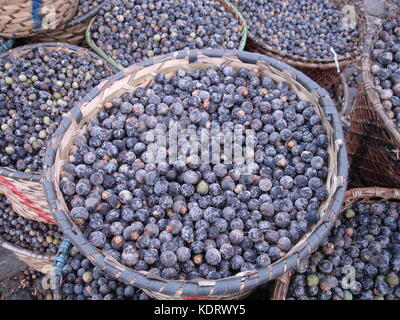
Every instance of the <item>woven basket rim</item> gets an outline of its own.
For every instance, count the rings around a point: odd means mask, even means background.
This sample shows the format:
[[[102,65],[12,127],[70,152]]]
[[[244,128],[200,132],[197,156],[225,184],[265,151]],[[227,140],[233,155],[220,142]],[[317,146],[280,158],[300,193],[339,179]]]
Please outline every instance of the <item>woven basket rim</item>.
[[[297,68],[328,69],[338,68],[337,67],[334,59],[324,58],[325,59],[309,58],[303,57],[299,55],[287,54],[282,54],[281,50],[278,50],[271,46],[262,42],[263,41],[257,39],[249,29],[249,40],[259,47],[263,53],[269,55]],[[359,32],[358,43],[358,48],[348,57],[338,55],[338,61],[340,69],[341,69],[355,61],[361,54],[361,48],[365,34],[365,30],[364,26],[366,19],[365,9],[354,3],[348,0],[346,0],[346,3],[350,3],[360,15],[364,21],[357,21],[357,27]],[[334,3],[343,2],[340,0],[332,0]]]
[[[397,128],[392,119],[390,119],[382,104],[379,94],[373,83],[373,77],[371,71],[372,60],[371,57],[372,50],[374,49],[375,43],[379,35],[383,28],[383,24],[389,21],[400,17],[400,11],[394,15],[390,16],[383,20],[373,25],[366,37],[361,59],[361,67],[363,83],[363,88],[367,95],[368,99],[371,103],[372,107],[376,112],[384,127],[392,138],[396,146],[400,146],[400,128]]]
[[[47,164],[44,169],[45,177],[44,187],[49,203],[53,208],[53,214],[60,228],[73,244],[77,247],[79,251],[87,256],[93,264],[107,270],[111,273],[123,274],[128,273],[135,279],[135,286],[143,287],[143,289],[154,290],[151,283],[165,283],[170,284],[163,293],[168,293],[168,289],[174,292],[185,284],[191,287],[214,286],[218,284],[229,287],[228,282],[240,280],[249,283],[239,291],[252,289],[261,284],[271,280],[295,266],[300,255],[296,253],[290,253],[285,257],[266,268],[251,271],[237,274],[231,277],[213,281],[207,280],[200,281],[168,280],[156,278],[149,278],[150,275],[135,271],[121,264],[111,257],[88,243],[80,232],[78,227],[71,223],[69,216],[57,199],[57,193],[53,183],[56,173],[53,172],[62,137],[73,121],[79,123],[82,116],[78,107],[72,116],[72,109],[70,113],[72,118],[67,121],[63,131],[55,134],[48,145],[48,150],[52,150],[46,162]],[[220,58],[226,60],[235,57],[242,63],[254,64],[264,63],[281,72],[286,71],[291,74],[298,84],[304,85],[304,89],[317,95],[319,99],[319,103],[332,118],[332,124],[334,136],[331,142],[335,141],[335,150],[337,147],[337,180],[328,206],[329,216],[313,231],[306,235],[308,240],[306,246],[318,244],[320,236],[328,231],[332,227],[334,218],[339,214],[346,187],[348,166],[346,149],[343,143],[344,137],[337,111],[327,91],[296,69],[274,59],[263,55],[235,50],[217,50],[207,49],[205,50],[185,50],[153,58],[129,67],[104,81],[84,98],[81,107],[98,97],[104,96],[102,90],[116,81],[125,77],[125,73],[129,74],[130,70],[142,69],[171,60],[187,59],[189,63],[196,62],[199,55],[203,58]],[[302,254],[308,255],[309,250],[307,246],[307,250],[302,250]],[[120,279],[130,283],[126,275]],[[291,260],[289,265],[287,260]]]
[[[0,246],[14,253],[16,253],[20,255],[23,255],[29,258],[33,258],[38,260],[49,261],[54,261],[56,256],[55,254],[43,253],[36,252],[16,245],[10,242],[5,240],[4,238],[0,236]]]
[[[366,187],[362,188],[353,188],[346,191],[345,196],[345,205],[343,208],[342,212],[352,207],[353,204],[362,201],[369,202],[370,199],[383,199],[387,201],[400,200],[400,189],[394,188],[370,187]],[[288,290],[290,285],[291,279],[295,272],[288,272],[280,277],[275,281],[272,295],[271,300],[285,300],[287,295]]]

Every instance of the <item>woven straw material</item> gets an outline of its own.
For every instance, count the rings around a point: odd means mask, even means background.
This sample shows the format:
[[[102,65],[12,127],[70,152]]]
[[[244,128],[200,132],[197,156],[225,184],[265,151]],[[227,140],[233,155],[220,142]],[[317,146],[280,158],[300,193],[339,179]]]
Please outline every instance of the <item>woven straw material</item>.
[[[46,223],[56,224],[50,212],[42,183],[42,176],[37,173],[31,174],[4,167],[0,167],[0,192],[8,198],[12,205],[13,210],[18,214],[28,219]],[[15,48],[0,56],[0,57],[15,56],[21,56],[34,49],[40,47],[50,50],[61,50],[68,53],[73,52],[83,56],[89,57],[94,61],[101,60],[96,54],[86,49],[65,43],[40,43],[38,44],[28,45]],[[104,64],[104,68],[111,72],[115,72],[108,65]]]
[[[345,196],[345,200],[343,210],[344,211],[352,207],[356,203],[360,202],[365,203],[373,203],[380,200],[391,201],[396,201],[400,200],[400,189],[385,188],[375,187],[368,187],[366,188],[356,188],[346,191]],[[293,276],[294,272],[288,272],[277,279],[274,284],[273,294],[272,292],[271,300],[286,300],[287,294],[289,289],[291,277]]]
[[[9,1],[3,0],[0,9],[0,36],[8,38],[18,38],[27,37],[39,32],[47,32],[62,27],[75,15],[80,0],[7,0]]]
[[[343,116],[349,108],[349,89],[346,78],[345,77],[342,72],[342,74],[340,74],[340,81],[333,86],[331,90],[333,100],[336,102],[336,106],[340,117],[341,119]]]
[[[89,26],[90,22],[92,18],[96,17],[101,8],[101,4],[105,0],[98,0],[98,5],[84,15],[75,18],[68,22],[65,27],[55,31],[36,35],[32,37],[25,39],[25,43],[48,42],[65,42],[77,45],[81,43],[84,39],[86,30]]]
[[[211,296],[206,297],[202,296],[199,296],[183,297],[178,300],[242,300],[247,298],[254,290],[248,290],[246,291],[238,291],[238,292],[225,295]],[[153,299],[158,300],[177,300],[177,297],[160,293],[155,291],[143,290],[147,295]]]
[[[46,223],[55,224],[55,221],[51,215],[44,191],[41,179],[41,175],[37,174],[31,174],[0,167],[0,193],[6,196],[11,203],[13,210],[19,215],[27,219]]]
[[[393,122],[388,116],[382,104],[378,93],[373,84],[373,77],[371,71],[371,61],[370,54],[379,33],[382,29],[382,24],[374,24],[367,35],[361,60],[363,83],[359,88],[357,94],[350,117],[351,124],[348,136],[348,148],[352,170],[350,175],[352,186],[359,187],[370,185],[375,185],[385,187],[400,187],[400,132]]]
[[[8,250],[12,252],[22,261],[35,270],[48,275],[51,271],[55,260],[55,255],[36,253],[32,251],[25,249],[21,248],[10,243],[5,241],[4,239],[0,237],[0,247]]]
[[[300,56],[296,56],[289,54],[283,54],[280,50],[268,45],[260,40],[253,34],[249,30],[248,47],[249,51],[259,52],[263,54],[268,55],[288,64],[295,67],[325,88],[329,89],[335,84],[340,81],[340,79],[336,64],[332,58],[319,59],[313,58],[308,58]],[[332,0],[340,10],[345,6],[349,6],[353,7],[356,13],[357,23],[357,28],[360,34],[358,44],[360,49],[353,52],[351,56],[347,57],[339,56],[338,59],[340,70],[344,70],[345,67],[355,62],[361,53],[362,40],[364,37],[365,32],[366,16],[363,8],[361,8],[354,4],[354,1],[348,0]]]
[[[224,9],[229,12],[237,19],[240,24],[242,31],[242,35],[238,49],[239,50],[244,50],[247,42],[248,36],[248,27],[246,22],[239,10],[228,0],[215,0],[219,2]],[[112,66],[120,71],[124,69],[119,63],[115,61],[112,57],[108,55],[98,46],[96,44],[91,37],[91,32],[92,26],[96,18],[93,18],[90,22],[85,34],[86,41],[93,51],[95,52]]]
[[[234,50],[184,50],[148,60],[130,67],[103,82],[85,97],[79,107],[74,108],[68,116],[64,126],[54,134],[47,148],[49,155],[45,162],[45,190],[50,207],[59,227],[65,235],[92,263],[119,280],[137,287],[176,299],[186,299],[190,297],[215,298],[221,297],[241,298],[260,285],[264,284],[293,269],[300,259],[308,256],[319,244],[324,235],[328,233],[340,211],[346,188],[348,166],[346,149],[343,144],[344,138],[337,111],[327,91],[295,69],[270,57]],[[286,256],[266,268],[240,273],[234,276],[219,280],[168,280],[157,278],[146,272],[137,272],[121,264],[108,254],[93,247],[69,217],[69,211],[59,187],[60,177],[63,168],[68,162],[68,156],[75,137],[85,131],[88,120],[95,117],[105,103],[128,92],[134,92],[137,87],[150,87],[154,82],[154,78],[159,72],[171,77],[178,69],[188,70],[227,65],[237,69],[242,67],[259,71],[262,76],[269,76],[277,82],[286,81],[301,100],[308,101],[321,117],[329,138],[328,152],[329,156],[329,171],[326,184],[330,196],[320,206],[321,219],[292,249]],[[329,122],[326,115],[331,119]]]

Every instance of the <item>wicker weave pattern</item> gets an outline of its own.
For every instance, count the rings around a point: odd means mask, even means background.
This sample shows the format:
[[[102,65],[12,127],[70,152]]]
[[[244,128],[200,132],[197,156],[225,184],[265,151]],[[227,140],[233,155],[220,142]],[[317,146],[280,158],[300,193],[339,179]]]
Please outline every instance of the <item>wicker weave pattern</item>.
[[[105,0],[98,0],[99,5],[98,5],[84,15],[75,18],[68,22],[65,27],[55,31],[36,35],[32,37],[26,39],[26,43],[47,42],[66,42],[77,45],[83,41],[85,36],[85,32],[89,25],[92,18],[93,18],[97,15],[101,8],[101,4]]]
[[[8,0],[10,1],[1,0],[6,3],[0,6],[0,36],[8,38],[17,38],[26,37],[42,31],[43,32],[53,30],[66,24],[76,13],[79,2],[79,0],[42,0],[41,2],[37,0]]]
[[[51,272],[53,264],[55,259],[55,255],[45,254],[36,253],[32,251],[18,247],[6,241],[0,237],[0,247],[8,250],[14,253],[20,260],[24,262],[30,267],[42,273],[47,274]]]
[[[353,110],[350,116],[351,125],[348,137],[348,147],[352,165],[351,179],[353,186],[375,185],[385,187],[400,187],[400,133],[399,129],[395,127],[394,122],[389,118],[382,105],[377,91],[373,84],[373,78],[370,68],[371,64],[370,53],[373,48],[375,41],[383,25],[374,24],[368,34],[366,38],[363,54],[361,58],[363,82],[359,89],[353,106]]]
[[[29,174],[8,168],[0,167],[0,192],[6,196],[10,201],[15,212],[20,215],[28,219],[47,223],[56,224],[49,209],[48,203],[45,195],[42,183],[42,176],[39,174]],[[86,49],[65,43],[44,43],[40,44],[28,45],[13,49],[2,55],[0,57],[13,56],[22,56],[34,48],[43,47],[49,50],[62,50],[65,52],[75,52],[79,55],[89,57],[94,61],[102,60],[96,54]],[[105,63],[104,68],[111,72],[115,72]]]
[[[41,181],[41,175],[35,174],[29,174],[5,168],[0,168],[0,193],[4,194],[11,203],[14,211],[19,215],[27,219],[46,223],[55,224],[55,220],[52,218],[46,199]]]
[[[323,59],[307,58],[300,56],[296,56],[289,54],[284,54],[275,48],[266,44],[260,40],[253,34],[249,30],[248,48],[252,51],[259,52],[263,54],[271,56],[297,68],[325,88],[329,89],[340,81],[339,74],[335,62],[331,59],[327,58]],[[360,8],[354,4],[354,1],[346,0],[331,0],[336,3],[338,9],[342,9],[345,5],[349,5],[355,8],[357,16],[357,27],[360,34],[359,44],[360,49],[354,52],[348,57],[338,56],[338,62],[341,70],[355,61],[359,57],[362,43],[365,33],[366,16],[363,8]],[[237,2],[241,0],[236,0]]]
[[[357,188],[346,191],[346,196],[343,211],[348,209],[352,207],[355,203],[360,202],[367,203],[371,203],[375,202],[379,200],[391,201],[396,200],[394,201],[400,200],[400,189],[383,188],[375,187],[370,187],[366,188]],[[293,274],[291,271],[279,277],[275,282],[271,300],[285,300],[289,289],[290,283],[291,278]]]
[[[54,135],[47,148],[48,155],[45,162],[45,190],[50,207],[59,227],[65,235],[92,263],[119,280],[146,290],[177,299],[196,297],[214,298],[223,297],[242,297],[258,286],[267,282],[294,268],[300,260],[309,255],[318,245],[331,228],[336,217],[339,213],[344,197],[348,167],[346,150],[342,143],[344,138],[337,112],[327,91],[321,88],[314,82],[292,67],[265,56],[238,51],[210,50],[186,50],[162,56],[132,66],[103,82],[83,99],[80,108],[74,108]],[[146,87],[151,85],[157,73],[171,74],[178,69],[205,68],[222,64],[231,66],[236,69],[242,67],[255,69],[277,81],[287,81],[302,100],[309,101],[320,115],[330,138],[329,152],[329,174],[327,184],[329,199],[321,205],[321,220],[313,228],[285,257],[266,268],[241,273],[229,278],[218,280],[200,280],[186,281],[155,278],[146,272],[137,272],[121,264],[108,254],[93,247],[69,218],[68,209],[59,187],[60,175],[67,158],[75,136],[84,131],[86,123],[98,113],[104,103],[126,92],[132,92],[138,87]],[[332,119],[329,123],[326,114]]]

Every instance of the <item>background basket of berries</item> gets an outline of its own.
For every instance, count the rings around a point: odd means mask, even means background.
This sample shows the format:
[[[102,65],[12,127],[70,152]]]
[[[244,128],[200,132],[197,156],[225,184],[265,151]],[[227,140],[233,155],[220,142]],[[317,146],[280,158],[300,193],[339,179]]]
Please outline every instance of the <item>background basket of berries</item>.
[[[71,109],[75,100],[84,96],[87,91],[99,84],[101,80],[112,74],[112,70],[94,53],[86,49],[63,43],[42,43],[15,48],[0,56],[0,69],[2,73],[0,81],[1,128],[0,135],[1,152],[0,163],[0,191],[11,201],[14,211],[26,218],[48,223],[55,223],[49,211],[41,180],[42,158],[46,152],[45,143],[61,122],[63,114]]]
[[[42,1],[36,0],[10,0],[0,6],[0,36],[7,38],[20,38],[30,36],[40,32],[46,32],[54,30],[63,26],[76,14],[79,0],[46,0]]]
[[[87,31],[86,40],[92,49],[112,65],[120,70],[133,64],[161,54],[164,54],[184,49],[201,49],[205,48],[220,49],[236,49],[243,50],[247,40],[247,25],[242,15],[233,4],[226,0],[203,0],[199,1],[185,0],[168,0],[162,1],[148,0],[139,6],[134,3],[121,0],[111,0],[103,5],[96,19],[92,20]]]
[[[53,295],[55,300],[148,300],[149,296],[145,292],[130,285],[125,284],[113,278],[106,274],[99,268],[94,266],[89,259],[80,254],[74,246],[73,248],[68,240],[64,240],[59,249],[54,266],[54,284]]]
[[[400,14],[377,24],[373,25],[366,39],[361,61],[362,67],[363,84],[359,89],[350,118],[351,123],[348,138],[348,147],[352,165],[351,180],[354,186],[376,185],[384,187],[398,187],[400,182],[400,71],[398,64],[400,57],[398,50],[400,44],[399,40],[400,28]]]
[[[322,246],[311,256],[310,261],[304,261],[298,270],[281,276],[276,281],[272,296],[274,300],[298,299],[305,300],[311,299],[328,300],[398,300],[400,296],[399,276],[400,268],[400,229],[397,222],[400,211],[400,189],[370,187],[368,188],[351,189],[346,192],[346,198],[343,213],[332,230],[326,244]]]
[[[276,58],[297,68],[327,89],[339,81],[338,67],[342,70],[359,56],[366,20],[364,12],[351,1],[336,0],[328,1],[320,0],[316,1],[274,0],[238,0],[234,2],[242,13],[247,23],[249,29],[248,46],[249,50],[259,52]],[[335,54],[337,56],[338,66],[335,61]]]
[[[36,35],[31,37],[24,40],[29,43],[44,42],[65,42],[78,45],[84,40],[86,29],[87,29],[92,18],[96,16],[100,9],[101,4],[105,0],[80,0],[79,3],[76,15],[62,28],[54,31]]]
[[[0,217],[0,246],[12,252],[21,260],[31,267],[38,271],[46,274],[51,272],[61,235],[58,231],[56,226],[29,220],[26,219],[16,214],[11,207],[11,204],[4,195],[0,195],[0,206],[1,210]]]
[[[348,166],[342,131],[336,109],[326,90],[292,67],[265,56],[238,51],[203,50],[176,52],[134,65],[104,82],[85,97],[48,145],[45,163],[46,193],[52,213],[62,231],[85,257],[112,277],[142,289],[156,299],[189,299],[195,297],[210,299],[241,299],[257,287],[294,268],[298,262],[318,247],[321,240],[329,230],[340,211],[344,196]],[[191,156],[169,164],[164,161],[152,162],[152,128],[166,137],[166,123],[175,118],[182,129],[199,127],[220,129],[248,127],[258,131],[258,139],[263,147],[246,155],[260,163],[249,166],[250,173],[240,174],[241,165],[201,164]],[[296,133],[292,133],[283,117],[291,123],[290,128],[303,127]],[[233,95],[219,93],[217,89],[226,87]],[[265,121],[267,133],[259,131],[263,126],[260,118]],[[289,152],[297,155],[293,163]],[[272,167],[262,165],[263,159]],[[157,149],[156,155],[165,151]],[[248,94],[255,105],[249,102]],[[293,209],[292,217],[287,213]]]

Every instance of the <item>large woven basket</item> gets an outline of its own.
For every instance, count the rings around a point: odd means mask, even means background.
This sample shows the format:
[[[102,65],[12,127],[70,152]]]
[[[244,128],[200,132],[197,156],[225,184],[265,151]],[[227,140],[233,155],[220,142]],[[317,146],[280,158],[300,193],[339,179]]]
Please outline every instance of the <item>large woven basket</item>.
[[[256,38],[249,29],[249,34],[247,44],[247,50],[261,53],[278,59],[298,69],[325,88],[330,88],[335,84],[340,81],[340,79],[336,64],[332,55],[332,59],[327,58],[325,59],[306,58],[289,54],[284,54],[279,50],[267,44]],[[336,4],[339,10],[345,7],[354,10],[356,14],[357,24],[357,28],[360,34],[359,46],[361,49],[363,34],[365,33],[364,29],[366,21],[366,16],[363,9],[355,5],[354,1],[348,0],[331,0]],[[350,57],[338,57],[338,63],[341,71],[347,66],[353,63],[360,54],[360,50],[356,50]],[[240,0],[236,0],[236,3],[242,1]]]
[[[119,280],[143,289],[154,298],[163,299],[240,299],[258,286],[274,279],[295,267],[300,260],[306,257],[317,248],[324,235],[328,233],[340,211],[346,188],[348,166],[346,149],[344,145],[344,138],[337,111],[327,91],[300,72],[287,65],[267,56],[235,50],[184,50],[155,58],[132,66],[117,74],[102,83],[85,97],[79,107],[75,107],[67,117],[65,124],[53,136],[47,148],[47,155],[44,168],[45,180],[44,186],[51,211],[60,229],[65,235],[91,262]],[[60,176],[64,166],[68,163],[67,158],[75,136],[85,132],[87,121],[95,116],[101,110],[100,106],[116,97],[128,92],[133,92],[136,88],[150,86],[158,73],[171,74],[180,69],[205,68],[224,64],[237,69],[242,67],[257,70],[263,75],[267,75],[279,82],[286,81],[302,100],[308,101],[322,118],[330,140],[328,149],[329,157],[329,171],[327,182],[329,197],[321,206],[321,220],[293,248],[286,256],[266,268],[240,273],[234,276],[219,280],[200,280],[186,281],[155,278],[146,272],[137,272],[123,265],[107,254],[92,246],[76,225],[69,219],[69,211],[59,188]]]
[[[4,167],[0,167],[0,192],[8,198],[12,205],[14,211],[18,214],[28,219],[35,220],[41,222],[55,224],[55,220],[52,218],[44,192],[42,182],[42,177],[40,173],[27,173]],[[96,54],[86,49],[65,43],[41,43],[18,47],[7,52],[0,56],[0,57],[15,56],[20,56],[35,48],[42,47],[51,50],[61,50],[65,52],[76,52],[80,55],[89,56],[95,61],[101,60]],[[105,64],[105,68],[111,72],[115,71]]]
[[[219,2],[224,9],[232,14],[239,22],[241,27],[242,35],[238,50],[244,50],[247,42],[248,36],[248,27],[246,22],[243,16],[239,10],[228,0],[215,0]],[[108,63],[120,71],[124,69],[121,65],[108,55],[98,46],[96,44],[91,37],[91,28],[96,18],[93,18],[90,22],[86,32],[86,36],[85,37],[88,44],[92,49],[94,51]]]
[[[346,196],[344,205],[343,210],[344,211],[352,207],[355,203],[360,202],[367,203],[371,203],[375,202],[379,200],[392,201],[396,201],[400,200],[400,189],[383,188],[375,187],[369,187],[365,188],[357,188],[346,191]],[[275,282],[271,298],[273,300],[285,300],[289,289],[291,279],[294,273],[293,272],[289,272],[279,277]]]
[[[51,272],[55,259],[55,255],[38,253],[16,246],[6,241],[0,236],[0,247],[8,250],[14,253],[17,257],[19,259],[25,263],[30,267],[36,270],[45,274],[49,274]]]
[[[373,48],[379,33],[382,29],[382,24],[373,24],[366,38],[363,54],[361,59],[363,83],[359,87],[350,118],[350,131],[347,139],[349,156],[352,167],[350,178],[352,186],[359,187],[371,185],[375,185],[385,187],[400,187],[400,131],[389,117],[383,107],[378,93],[373,84],[373,77],[371,71],[371,61],[370,54]]]
[[[65,25],[75,15],[78,6],[79,0],[2,0],[0,7],[0,36],[7,38],[18,38],[27,37],[42,32],[48,32],[59,28]]]
[[[64,27],[51,32],[40,34],[30,37],[25,40],[27,43],[46,42],[66,42],[77,45],[81,43],[84,39],[86,30],[88,27],[92,18],[94,18],[98,13],[104,0],[97,0],[98,5],[85,14],[74,18],[67,23]]]

